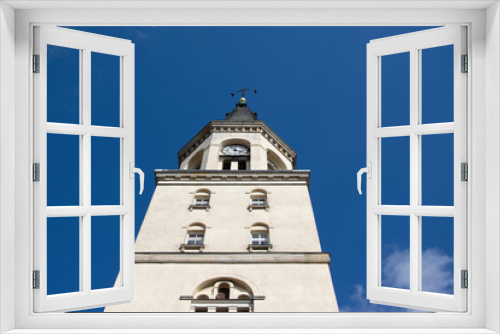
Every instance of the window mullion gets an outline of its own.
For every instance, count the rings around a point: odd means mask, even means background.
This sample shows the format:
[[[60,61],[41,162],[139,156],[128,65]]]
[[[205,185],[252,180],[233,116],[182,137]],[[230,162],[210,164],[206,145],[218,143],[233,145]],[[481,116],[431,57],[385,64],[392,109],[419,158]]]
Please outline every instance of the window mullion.
[[[419,217],[412,211],[420,204],[420,175],[421,171],[420,164],[420,137],[414,131],[419,123],[420,79],[420,70],[419,49],[411,49],[410,52],[410,143],[410,236],[410,292],[417,293],[420,279],[420,253],[419,242],[420,238]]]
[[[91,287],[91,217],[89,211],[82,217],[82,230],[80,243],[81,255],[81,267],[80,276],[83,281],[83,291],[90,293]],[[81,87],[80,91],[82,104],[81,109],[82,125],[90,129],[91,123],[91,52],[88,48],[83,50],[83,57],[81,69]],[[89,131],[80,138],[82,138],[81,157],[80,161],[82,173],[81,181],[82,185],[82,205],[90,210],[91,204],[91,133]]]

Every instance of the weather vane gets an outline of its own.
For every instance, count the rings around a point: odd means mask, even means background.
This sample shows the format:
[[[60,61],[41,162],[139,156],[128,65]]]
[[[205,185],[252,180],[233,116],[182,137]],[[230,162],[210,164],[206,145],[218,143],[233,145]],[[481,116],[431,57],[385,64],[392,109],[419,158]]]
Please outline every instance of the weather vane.
[[[250,91],[252,89],[244,87],[242,89],[236,90],[237,91],[231,93],[231,96],[234,97],[236,93],[241,93],[241,97],[244,97],[246,91]],[[257,94],[257,90],[255,89],[253,89],[253,93],[256,94]]]

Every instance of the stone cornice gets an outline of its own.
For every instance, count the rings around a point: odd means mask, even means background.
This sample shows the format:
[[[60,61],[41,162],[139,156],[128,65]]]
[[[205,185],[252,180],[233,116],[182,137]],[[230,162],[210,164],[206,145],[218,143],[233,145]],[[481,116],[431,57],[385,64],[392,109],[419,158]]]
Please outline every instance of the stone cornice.
[[[258,264],[262,263],[315,264],[330,264],[330,254],[326,252],[278,252],[256,253],[246,253],[214,252],[210,253],[206,252],[202,253],[154,252],[135,252],[135,263],[183,263],[181,264],[192,263],[236,264],[247,263]]]
[[[221,184],[234,183],[263,182],[300,183],[306,183],[309,187],[310,174],[309,170],[225,170],[181,170],[157,169],[155,172],[156,185],[166,185],[178,182],[212,182]]]
[[[180,166],[183,160],[209,137],[212,133],[217,132],[246,133],[260,133],[278,150],[291,162],[294,169],[296,166],[296,161],[297,153],[266,124],[262,121],[226,121],[222,121],[211,121],[190,141],[178,152],[178,161]]]

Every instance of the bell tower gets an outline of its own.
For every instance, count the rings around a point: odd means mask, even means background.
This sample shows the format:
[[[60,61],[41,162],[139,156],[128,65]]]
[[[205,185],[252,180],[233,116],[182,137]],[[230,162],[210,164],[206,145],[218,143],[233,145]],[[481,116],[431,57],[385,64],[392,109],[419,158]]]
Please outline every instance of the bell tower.
[[[106,307],[105,312],[339,312],[330,272],[330,254],[322,252],[309,194],[310,170],[296,170],[296,152],[250,110],[245,98],[241,97],[233,110],[222,120],[211,121],[178,152],[179,169],[155,169],[156,188],[136,241],[135,270],[135,298],[131,303]]]

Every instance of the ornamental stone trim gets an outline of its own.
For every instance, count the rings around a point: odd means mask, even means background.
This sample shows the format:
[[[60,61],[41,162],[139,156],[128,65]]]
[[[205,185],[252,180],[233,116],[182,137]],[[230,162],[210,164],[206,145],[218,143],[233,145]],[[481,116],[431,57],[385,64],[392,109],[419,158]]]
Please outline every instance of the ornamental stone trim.
[[[258,253],[231,253],[223,252],[219,253],[215,252],[193,253],[163,252],[135,252],[135,263],[179,263],[183,264],[198,263],[217,263],[234,264],[249,263],[253,264],[268,263],[306,264],[330,264],[330,253],[324,252],[280,252]]]
[[[273,182],[296,183],[305,183],[309,187],[310,174],[310,170],[245,170],[241,171],[237,170],[183,170],[157,169],[155,172],[156,185],[166,185],[175,182],[233,182],[237,183],[252,182]]]
[[[296,159],[297,155],[295,151],[278,136],[270,127],[262,121],[252,121],[250,124],[245,122],[232,122],[228,125],[228,121],[211,121],[190,141],[178,152],[179,167],[183,161],[214,132],[232,132],[255,133],[260,133],[291,162],[294,169],[296,166]]]

